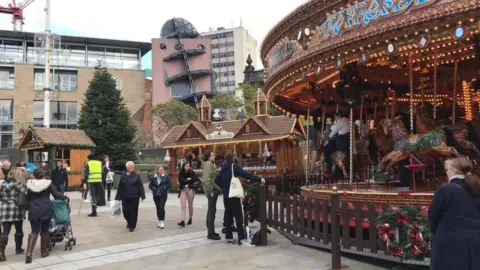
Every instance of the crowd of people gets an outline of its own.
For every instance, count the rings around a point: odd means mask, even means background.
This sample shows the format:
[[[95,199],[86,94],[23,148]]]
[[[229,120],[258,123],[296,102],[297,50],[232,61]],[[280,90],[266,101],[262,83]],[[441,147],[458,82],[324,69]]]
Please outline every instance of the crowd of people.
[[[53,207],[49,197],[52,196],[58,200],[67,200],[68,196],[62,194],[50,179],[44,179],[44,173],[39,168],[30,173],[25,167],[25,163],[20,162],[13,168],[9,160],[0,163],[0,222],[2,226],[0,236],[0,261],[6,261],[5,251],[9,241],[9,236],[13,226],[15,230],[14,240],[15,244],[15,254],[21,254],[26,253],[25,263],[31,263],[33,251],[39,237],[42,258],[49,256],[49,252],[50,234],[49,230],[50,222],[53,216]],[[24,234],[23,227],[23,222],[27,218],[30,223],[31,232],[28,236],[26,252],[23,247]],[[25,215],[28,210],[28,217]]]
[[[460,157],[446,160],[444,168],[449,181],[436,191],[428,211],[429,227],[435,235],[432,247],[431,269],[480,269],[480,256],[476,256],[480,245],[480,179],[474,172],[476,164],[466,157]],[[8,160],[0,164],[0,223],[0,261],[6,261],[5,250],[8,244],[10,233],[14,227],[15,254],[26,254],[25,263],[32,263],[32,253],[39,237],[42,257],[49,256],[49,226],[53,213],[50,195],[59,200],[67,200],[69,196],[63,195],[67,181],[67,172],[63,171],[61,162],[51,173],[51,180],[45,179],[43,170],[37,169],[32,173],[25,169],[25,163],[18,162],[14,168]],[[243,170],[236,161],[233,152],[225,152],[223,165],[218,170],[215,164],[215,154],[208,150],[204,155],[202,178],[197,177],[188,161],[182,164],[178,179],[181,208],[179,227],[184,227],[192,224],[195,191],[201,183],[209,203],[206,217],[207,238],[211,240],[221,240],[220,234],[215,231],[216,208],[218,198],[223,192],[223,201],[225,208],[222,231],[228,243],[234,243],[232,231],[238,231],[238,245],[243,246],[251,246],[245,235],[241,199],[229,196],[232,178],[237,177],[264,184],[265,180]],[[135,164],[130,161],[125,164],[126,169],[121,175],[114,200],[121,201],[123,215],[125,219],[127,229],[132,233],[136,228],[140,200],[145,200],[146,196],[143,183],[140,177],[135,171]],[[107,155],[101,163],[90,156],[85,165],[84,179],[88,186],[92,207],[91,217],[97,216],[98,192],[104,192],[103,184],[111,171]],[[155,203],[159,229],[165,228],[165,205],[168,198],[168,192],[172,185],[170,177],[162,166],[158,166],[148,185]],[[31,232],[28,236],[26,252],[23,247],[24,234],[23,223],[26,218],[30,222]],[[23,206],[20,202],[23,193],[26,197],[27,205]],[[108,200],[112,191],[107,190]]]
[[[193,219],[195,191],[201,184],[208,199],[208,207],[206,219],[207,238],[211,240],[221,240],[220,234],[215,232],[215,220],[218,196],[223,193],[223,200],[225,208],[222,233],[226,235],[227,242],[234,243],[233,232],[238,231],[238,244],[242,246],[250,246],[250,242],[246,241],[245,231],[243,227],[243,212],[240,198],[230,198],[229,191],[232,177],[241,177],[251,181],[265,183],[265,179],[260,178],[245,171],[238,165],[232,152],[228,150],[224,157],[224,162],[218,171],[215,164],[216,157],[213,152],[209,151],[204,154],[204,161],[202,165],[203,171],[202,178],[198,177],[193,169],[196,164],[192,164],[190,160],[185,160],[180,166],[178,177],[179,197],[181,205],[181,219],[178,223],[178,227],[184,227],[193,223]],[[135,170],[135,164],[131,160],[125,164],[126,169],[121,175],[118,183],[116,195],[114,199],[121,202],[122,212],[126,222],[126,228],[131,232],[135,231],[138,218],[138,213],[140,200],[145,200],[146,196],[142,180]],[[90,154],[84,168],[84,182],[89,190],[92,209],[89,217],[97,217],[97,207],[102,206],[106,202],[101,202],[104,195],[103,187],[106,183],[106,179],[111,171],[108,156],[104,156],[103,162],[96,160]],[[168,192],[172,185],[171,180],[164,167],[158,165],[154,175],[149,182],[148,186],[151,191],[156,208],[158,223],[157,228],[165,229],[165,207],[168,197]],[[108,201],[110,199],[110,190],[107,190]]]

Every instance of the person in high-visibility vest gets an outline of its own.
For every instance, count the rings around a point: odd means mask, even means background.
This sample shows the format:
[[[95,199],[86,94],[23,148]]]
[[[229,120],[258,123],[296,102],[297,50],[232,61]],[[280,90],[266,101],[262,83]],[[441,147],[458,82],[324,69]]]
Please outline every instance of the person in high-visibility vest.
[[[97,216],[97,200],[99,195],[105,195],[100,193],[104,191],[102,184],[102,172],[103,174],[102,162],[94,159],[94,157],[91,153],[88,157],[88,161],[85,163],[84,172],[85,181],[88,185],[88,188],[90,192],[91,198],[92,212],[87,216],[92,217]]]

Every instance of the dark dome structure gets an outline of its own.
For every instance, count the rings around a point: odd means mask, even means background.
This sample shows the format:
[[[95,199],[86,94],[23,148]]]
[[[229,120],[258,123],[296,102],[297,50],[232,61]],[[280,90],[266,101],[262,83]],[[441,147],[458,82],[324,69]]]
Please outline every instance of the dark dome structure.
[[[163,38],[179,38],[179,34],[180,34],[182,38],[196,38],[200,37],[200,35],[194,26],[188,21],[182,18],[173,18],[171,19],[166,21],[161,30],[160,37]]]

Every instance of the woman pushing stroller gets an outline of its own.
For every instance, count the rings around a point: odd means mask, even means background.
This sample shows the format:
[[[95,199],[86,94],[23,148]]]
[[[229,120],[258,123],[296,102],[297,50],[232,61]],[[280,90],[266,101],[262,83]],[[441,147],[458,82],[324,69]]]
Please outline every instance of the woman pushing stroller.
[[[53,216],[53,208],[50,199],[50,194],[57,200],[67,200],[69,196],[65,196],[59,193],[50,180],[43,179],[44,175],[43,171],[38,169],[33,172],[34,179],[28,180],[26,185],[27,189],[28,204],[28,219],[31,224],[32,232],[28,237],[26,257],[25,263],[32,263],[32,255],[39,233],[41,237],[41,253],[42,257],[47,257],[49,254],[49,246],[50,236],[49,229],[50,221]]]

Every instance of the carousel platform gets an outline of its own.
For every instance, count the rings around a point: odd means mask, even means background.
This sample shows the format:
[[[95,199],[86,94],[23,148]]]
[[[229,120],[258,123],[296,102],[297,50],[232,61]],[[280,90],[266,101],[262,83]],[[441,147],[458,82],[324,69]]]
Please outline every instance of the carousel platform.
[[[339,193],[340,201],[359,202],[367,204],[386,204],[398,206],[410,205],[413,206],[428,206],[433,198],[434,190],[430,187],[418,186],[415,190],[408,188],[398,188],[392,185],[385,183],[340,183],[332,184],[321,184],[302,186],[300,189],[300,194],[305,197],[319,199],[330,199],[331,195],[336,192]]]

